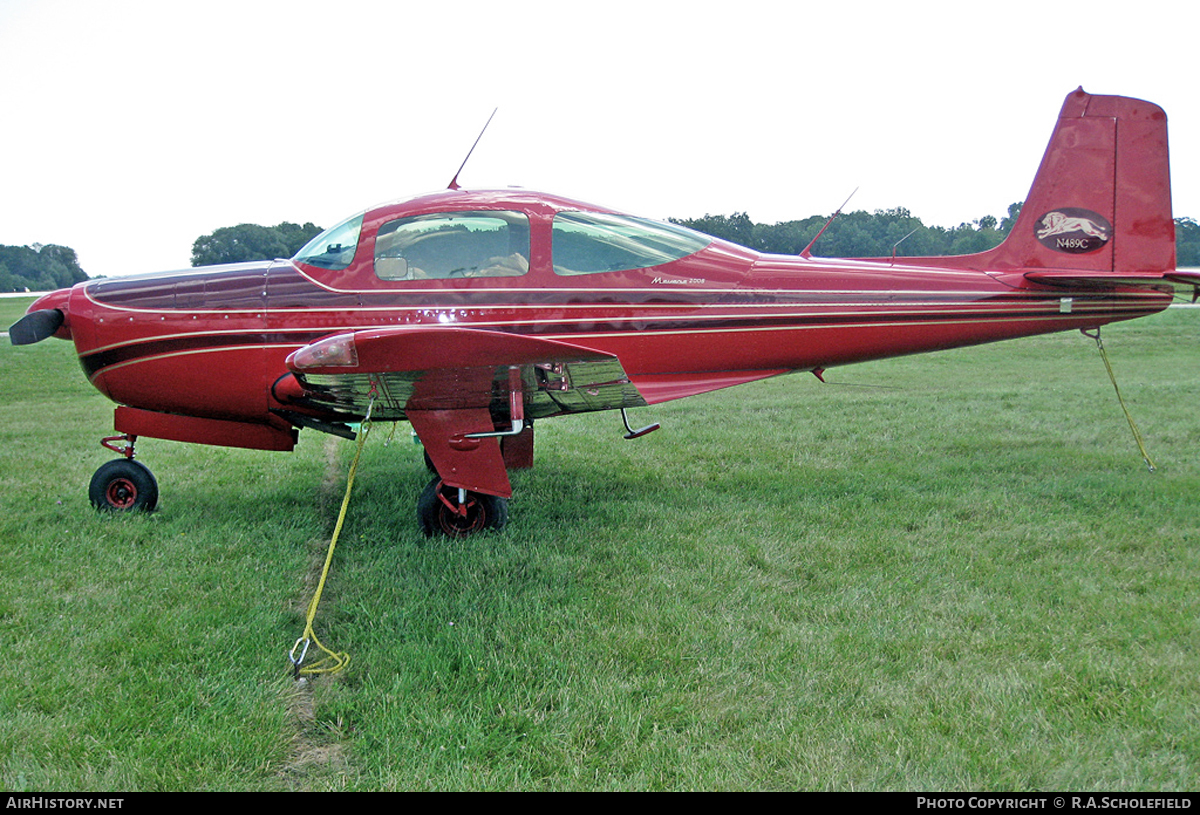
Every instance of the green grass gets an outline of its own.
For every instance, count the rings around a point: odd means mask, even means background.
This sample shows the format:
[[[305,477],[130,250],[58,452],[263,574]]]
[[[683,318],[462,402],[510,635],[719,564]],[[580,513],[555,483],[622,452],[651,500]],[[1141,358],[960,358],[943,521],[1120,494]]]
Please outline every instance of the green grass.
[[[95,442],[111,428],[111,405],[86,384],[65,342],[0,348],[4,580],[0,584],[0,789],[281,789],[1195,789],[1200,783],[1200,394],[1200,309],[1176,311],[1104,330],[1118,380],[1160,470],[1146,472],[1091,341],[1070,333],[829,371],[827,385],[796,375],[641,411],[633,420],[662,421],[661,432],[626,443],[612,414],[539,422],[536,470],[516,473],[507,531],[463,542],[427,541],[417,532],[413,502],[428,476],[404,424],[387,447],[388,425],[374,428],[316,626],[324,643],[353,657],[344,674],[295,687],[283,655],[303,629],[303,612],[335,518],[353,445],[305,431],[293,455],[140,441],[138,454],[160,478],[160,511],[145,517],[97,517],[86,504],[87,479],[109,455]]]
[[[26,297],[0,297],[0,331],[7,331],[8,327],[24,316],[26,310],[36,298],[32,296]]]

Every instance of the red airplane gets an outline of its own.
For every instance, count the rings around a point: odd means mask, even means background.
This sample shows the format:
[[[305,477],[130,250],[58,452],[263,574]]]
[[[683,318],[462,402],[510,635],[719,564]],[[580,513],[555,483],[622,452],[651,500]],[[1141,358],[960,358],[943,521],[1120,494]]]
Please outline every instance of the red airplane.
[[[763,254],[688,230],[552,195],[521,191],[449,190],[367,210],[327,230],[290,259],[85,282],[41,297],[9,332],[14,345],[51,337],[74,340],[81,365],[94,386],[117,403],[114,435],[102,443],[123,456],[100,467],[91,481],[90,500],[105,510],[153,509],[159,495],[155,478],[133,455],[138,436],[267,450],[292,450],[301,427],[348,437],[362,419],[410,421],[437,473],[418,501],[419,522],[428,534],[464,535],[505,525],[511,488],[506,469],[533,465],[533,421],[561,414],[640,407],[796,371],[820,373],[831,366],[1072,329],[1090,329],[1159,312],[1173,300],[1174,280],[1200,289],[1200,273],[1176,272],[1165,113],[1155,104],[1129,98],[1090,95],[1079,89],[1067,97],[1031,190],[1008,240],[993,250],[969,256],[861,260]],[[632,428],[624,417],[631,439],[658,427]]]

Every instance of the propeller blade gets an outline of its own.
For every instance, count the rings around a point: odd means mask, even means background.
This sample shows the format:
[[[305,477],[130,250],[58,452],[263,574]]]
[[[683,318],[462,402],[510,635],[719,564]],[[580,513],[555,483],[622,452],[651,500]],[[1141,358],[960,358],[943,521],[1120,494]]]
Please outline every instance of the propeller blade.
[[[37,311],[27,314],[9,328],[9,336],[12,345],[23,345],[35,343],[52,336],[64,322],[64,314],[58,309],[42,309]]]

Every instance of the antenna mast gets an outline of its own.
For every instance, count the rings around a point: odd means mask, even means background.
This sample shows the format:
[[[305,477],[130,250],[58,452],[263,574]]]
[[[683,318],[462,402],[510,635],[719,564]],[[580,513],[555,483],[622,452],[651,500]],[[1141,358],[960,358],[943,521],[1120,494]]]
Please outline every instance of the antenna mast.
[[[897,249],[900,244],[917,231],[918,231],[919,227],[912,230],[893,245],[891,258],[893,265],[895,261]]]
[[[857,186],[843,203],[802,251],[799,255],[807,259],[811,257],[810,252],[813,246],[816,242],[837,217],[840,215],[842,210],[857,191]]]
[[[458,177],[483,135],[498,109],[498,106],[492,112],[460,166],[446,189],[453,190],[461,189],[458,183]]]

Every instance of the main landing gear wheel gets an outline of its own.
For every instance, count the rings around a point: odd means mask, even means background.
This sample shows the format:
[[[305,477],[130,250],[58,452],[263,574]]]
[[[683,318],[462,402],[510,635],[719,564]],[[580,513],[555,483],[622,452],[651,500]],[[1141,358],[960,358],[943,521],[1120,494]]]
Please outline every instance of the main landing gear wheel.
[[[89,487],[89,499],[98,510],[115,511],[152,511],[157,504],[158,494],[157,482],[149,469],[138,461],[123,458],[110,461],[101,466],[94,474]]]
[[[459,502],[459,490],[445,485],[440,478],[434,478],[422,492],[417,505],[418,519],[427,537],[439,534],[457,538],[465,537],[489,529],[502,529],[507,521],[507,500],[497,496],[467,491],[464,504]]]

